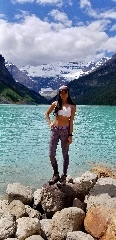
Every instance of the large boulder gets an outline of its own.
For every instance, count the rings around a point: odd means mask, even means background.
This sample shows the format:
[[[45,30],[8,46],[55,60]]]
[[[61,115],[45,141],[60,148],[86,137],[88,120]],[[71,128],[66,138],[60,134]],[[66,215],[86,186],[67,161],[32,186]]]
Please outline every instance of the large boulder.
[[[45,240],[49,240],[51,235],[51,224],[52,220],[50,219],[42,219],[41,221],[40,219],[41,231],[41,235]]]
[[[84,211],[86,210],[86,204],[82,202],[77,198],[76,197],[73,201],[73,206],[71,207],[75,207],[80,208]]]
[[[40,234],[40,223],[39,219],[35,218],[23,217],[16,220],[17,227],[16,234],[16,237],[20,240],[24,240],[28,237],[31,237],[29,236]]]
[[[40,204],[41,203],[41,199],[42,195],[41,193],[42,189],[37,189],[34,193],[33,195],[34,199],[34,206],[36,206]]]
[[[40,219],[41,217],[41,213],[38,211],[32,208],[28,205],[25,205],[25,209],[26,213],[27,216],[32,218],[36,218]]]
[[[102,178],[108,177],[116,179],[116,171],[114,171],[107,167],[105,167],[101,165],[99,166],[93,167],[91,171],[96,174],[97,174],[99,178],[104,177]]]
[[[4,239],[7,240],[18,240],[18,238],[6,238],[8,239]]]
[[[8,195],[8,201],[10,202],[14,200],[20,200],[22,203],[27,204],[29,205],[32,201],[33,197],[32,190],[31,188],[27,186],[27,187],[24,186],[19,183],[15,183],[11,184],[8,184],[6,191],[6,192]]]
[[[31,236],[25,239],[26,240],[45,240],[39,235],[35,235]]]
[[[87,210],[93,206],[100,206],[112,208],[116,209],[116,179],[113,179],[108,177],[106,178],[100,178],[91,190],[90,189],[89,195],[87,195],[85,199],[85,203],[87,204]]]
[[[87,195],[94,184],[92,182],[92,185],[90,181],[90,183],[85,181],[80,181],[82,182],[78,182],[73,184],[72,183],[68,183],[63,187],[61,189],[62,192],[66,194],[67,198],[67,202],[69,202],[70,206],[72,206],[74,198],[78,198],[79,200],[83,202],[85,198],[86,194]]]
[[[15,216],[10,214],[11,213],[4,213],[1,218],[0,221],[0,240],[7,238],[13,237],[15,233],[16,227],[16,220]]]
[[[53,216],[55,212],[59,211],[64,208],[68,206],[67,203],[67,198],[66,194],[61,191],[57,186],[56,184],[55,184],[51,186],[49,185],[44,185],[46,186],[42,188],[42,198],[41,203],[43,210],[44,208],[44,212],[45,212],[47,217],[49,218]]]
[[[12,214],[16,216],[16,220],[17,219],[26,215],[25,209],[25,205],[19,200],[13,200],[8,206],[7,212],[8,211]]]
[[[75,199],[76,198],[83,202],[85,198],[86,194],[87,195],[94,184],[96,180],[95,179],[98,177],[94,174],[92,174],[91,179],[93,179],[93,180],[83,181],[76,183],[68,183],[60,188],[55,184],[50,186],[49,184],[44,185],[41,192],[41,204],[43,209],[46,214],[47,217],[49,218],[53,216],[55,212],[62,210],[63,208],[72,207],[74,198]],[[88,178],[88,175],[85,176]]]
[[[7,213],[8,205],[9,205],[8,200],[0,200],[0,218],[6,211]]]
[[[89,188],[93,187],[93,186],[96,182],[98,178],[97,174],[93,173],[90,171],[86,171],[85,173],[80,176],[82,177],[78,177],[73,180],[73,183],[79,183],[84,182],[88,185],[86,186],[89,186]]]
[[[94,240],[94,238],[89,234],[87,234],[81,231],[74,231],[72,232],[68,232],[67,235],[66,240]]]
[[[65,208],[60,211],[56,212],[53,217],[52,220],[52,225],[51,240],[62,240],[66,239],[66,236],[69,231],[75,231],[82,230],[83,223],[85,215],[84,211],[82,209],[74,207],[69,207],[71,208]]]
[[[84,224],[86,231],[94,237],[101,240],[115,240],[116,238],[116,207],[115,209],[99,207],[92,207],[92,208],[88,210],[87,214],[84,220]]]

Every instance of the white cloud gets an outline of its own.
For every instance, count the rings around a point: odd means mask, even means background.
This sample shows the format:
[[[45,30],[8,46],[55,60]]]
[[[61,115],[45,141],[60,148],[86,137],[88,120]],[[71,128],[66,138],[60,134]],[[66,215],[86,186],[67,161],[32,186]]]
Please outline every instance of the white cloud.
[[[13,17],[16,19],[20,19],[25,17],[29,15],[29,12],[28,11],[24,11],[20,10],[20,14],[17,14]]]
[[[63,4],[63,0],[36,0],[37,3],[45,5],[47,4],[54,5],[61,7]]]
[[[109,37],[111,38],[107,39],[108,40],[104,42],[104,45],[102,42],[102,46],[103,50],[107,50],[106,49],[108,50],[106,51],[110,53],[111,52],[116,52],[116,37]]]
[[[116,31],[116,24],[115,24],[111,27],[110,31]]]
[[[104,30],[108,22],[103,20],[95,21],[92,23],[85,26],[69,27],[65,26],[60,22],[56,23],[52,22],[51,23],[41,20],[34,15],[28,15],[19,23],[10,23],[5,20],[0,20],[0,53],[8,60],[20,67],[30,64],[31,65],[37,65],[45,63],[49,63],[59,61],[65,62],[70,61],[90,61],[96,59],[101,55],[105,55],[105,51],[112,52],[116,52],[116,39],[108,37]],[[64,19],[62,14],[62,18],[60,17],[58,18]]]
[[[87,7],[91,7],[91,4],[89,0],[80,0],[80,7],[82,8]]]
[[[11,0],[12,3],[22,3],[20,4],[27,3],[32,3],[36,0]]]
[[[7,17],[3,14],[0,14],[0,18],[5,18]]]
[[[73,0],[67,0],[67,2],[71,7],[73,4]]]
[[[68,20],[68,16],[63,12],[61,12],[58,10],[53,9],[49,14],[51,16],[55,19],[55,21],[61,22],[62,24],[68,27],[71,27],[72,23],[72,21]]]
[[[90,16],[97,19],[116,19],[116,13],[115,9],[110,9],[106,10],[103,12],[102,13],[101,9],[96,9],[98,10],[93,9],[91,5],[90,0],[80,0],[80,7],[85,9],[83,10]],[[115,2],[116,2],[116,0],[111,0]]]
[[[108,10],[104,12],[101,12],[101,10],[97,10],[97,11],[93,9],[90,7],[89,6],[86,10],[86,13],[90,16],[97,19],[116,19],[116,11],[113,9]]]
[[[100,13],[100,16],[98,17],[102,18],[106,18],[104,19],[108,18],[112,19],[116,19],[116,11],[113,9],[111,9],[104,12],[105,13]]]

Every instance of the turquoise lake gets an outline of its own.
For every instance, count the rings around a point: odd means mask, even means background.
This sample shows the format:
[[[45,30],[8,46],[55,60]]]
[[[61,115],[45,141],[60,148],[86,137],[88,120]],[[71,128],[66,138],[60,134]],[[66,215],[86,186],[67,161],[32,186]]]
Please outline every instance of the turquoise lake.
[[[31,187],[34,189],[39,188],[50,179],[53,173],[49,158],[49,147],[50,129],[45,118],[45,112],[49,106],[45,105],[31,106],[33,105],[0,105],[0,195],[4,194],[8,183],[18,182]],[[77,106],[77,110],[74,122],[74,131],[73,142],[70,146],[69,157],[70,155],[70,162],[67,174],[73,177],[79,176],[86,171],[99,164],[111,167],[114,169],[116,168],[116,106],[87,106]],[[59,143],[56,156],[58,161],[60,175],[62,173],[62,154],[59,141]],[[53,119],[53,115],[51,113],[51,119]]]

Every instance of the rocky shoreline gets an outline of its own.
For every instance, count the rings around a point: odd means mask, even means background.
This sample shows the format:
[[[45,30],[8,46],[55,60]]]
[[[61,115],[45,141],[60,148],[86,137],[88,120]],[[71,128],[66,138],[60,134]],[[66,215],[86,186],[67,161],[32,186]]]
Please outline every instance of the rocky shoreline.
[[[19,183],[8,184],[6,191],[7,199],[0,200],[0,240],[50,240],[116,240],[116,172],[106,167],[98,166],[89,171],[86,172],[80,177],[73,179],[69,176],[67,178],[67,182],[65,186],[59,187],[55,184],[51,186],[48,184],[43,185],[43,187],[33,192],[31,188],[27,186],[24,186]]]

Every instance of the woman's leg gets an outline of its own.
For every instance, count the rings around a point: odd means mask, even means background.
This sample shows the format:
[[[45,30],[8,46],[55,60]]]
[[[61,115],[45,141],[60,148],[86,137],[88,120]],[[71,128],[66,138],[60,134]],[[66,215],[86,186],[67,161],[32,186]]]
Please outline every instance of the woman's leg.
[[[51,163],[52,166],[54,171],[54,175],[57,174],[58,174],[58,165],[56,159],[56,151],[59,140],[59,138],[58,129],[52,129],[51,132],[49,147],[49,155]]]
[[[63,158],[63,173],[66,177],[68,168],[69,162],[69,157],[68,153],[69,149],[68,140],[68,136],[69,132],[68,129],[62,129],[64,130],[60,130],[60,137],[62,150]]]

